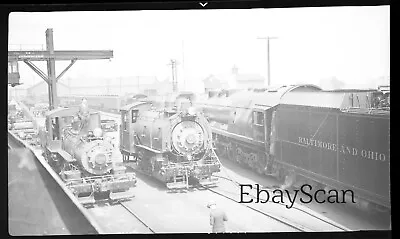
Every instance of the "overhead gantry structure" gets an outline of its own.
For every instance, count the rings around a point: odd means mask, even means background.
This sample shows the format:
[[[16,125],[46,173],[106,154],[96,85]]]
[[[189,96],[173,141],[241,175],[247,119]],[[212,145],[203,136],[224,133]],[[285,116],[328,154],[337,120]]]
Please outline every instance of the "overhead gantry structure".
[[[113,50],[104,50],[66,51],[55,51],[53,41],[53,29],[46,29],[46,50],[40,51],[26,51],[22,50],[18,51],[8,51],[8,63],[22,61],[26,64],[44,80],[48,84],[49,106],[50,110],[57,108],[58,105],[57,100],[57,83],[60,79],[72,66],[77,60],[111,59],[113,56]],[[71,61],[69,65],[57,76],[55,70],[55,61],[67,61]],[[35,65],[34,66],[33,61],[47,61],[47,75]]]

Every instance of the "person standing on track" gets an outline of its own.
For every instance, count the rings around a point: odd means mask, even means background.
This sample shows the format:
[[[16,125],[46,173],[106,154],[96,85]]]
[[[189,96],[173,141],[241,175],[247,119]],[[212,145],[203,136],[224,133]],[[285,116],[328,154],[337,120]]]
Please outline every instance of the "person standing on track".
[[[212,227],[212,233],[224,233],[225,231],[225,221],[228,221],[225,211],[219,208],[217,208],[216,203],[212,201],[210,201],[207,205],[208,208],[210,208],[210,224]]]

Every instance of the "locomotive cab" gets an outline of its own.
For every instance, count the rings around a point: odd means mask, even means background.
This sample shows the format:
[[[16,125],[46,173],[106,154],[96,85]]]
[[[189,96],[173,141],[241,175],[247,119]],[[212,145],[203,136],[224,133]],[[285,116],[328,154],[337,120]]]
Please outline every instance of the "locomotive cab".
[[[139,112],[142,108],[147,110],[151,108],[151,103],[147,102],[136,102],[125,106],[121,108],[120,113],[121,111],[120,137],[120,150],[123,156],[124,160],[131,155],[133,155],[136,153],[134,145],[134,142],[136,135],[129,132],[133,132],[133,127],[132,125],[136,123],[139,116]]]
[[[264,111],[258,110],[254,110],[253,113],[252,117],[253,129],[253,138],[256,140],[260,141],[264,141],[265,139],[265,125],[264,127],[266,121],[265,119],[266,115]]]

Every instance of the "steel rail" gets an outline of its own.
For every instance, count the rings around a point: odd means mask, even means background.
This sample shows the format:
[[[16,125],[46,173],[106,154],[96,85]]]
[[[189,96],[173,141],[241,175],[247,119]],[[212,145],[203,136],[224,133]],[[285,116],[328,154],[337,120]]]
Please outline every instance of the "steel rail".
[[[126,203],[120,202],[118,203],[123,207],[132,215],[146,227],[153,233],[155,234],[156,232],[146,223],[138,216],[137,216],[135,212],[130,209],[127,205],[124,204]]]

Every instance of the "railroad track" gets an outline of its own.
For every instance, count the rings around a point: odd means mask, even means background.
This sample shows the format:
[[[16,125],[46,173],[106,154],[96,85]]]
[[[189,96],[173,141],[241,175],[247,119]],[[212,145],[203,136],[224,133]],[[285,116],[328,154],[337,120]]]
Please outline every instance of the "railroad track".
[[[292,228],[299,231],[300,232],[311,232],[315,230],[312,230],[303,226],[294,224],[294,223],[277,217],[272,215],[272,214],[264,212],[260,210],[255,208],[238,202],[234,199],[217,191],[207,187],[201,186],[200,187],[209,191],[213,193],[229,200],[237,203],[252,210],[276,221]]]
[[[309,212],[298,207],[294,206],[290,209],[293,209],[321,222],[322,224],[329,225],[329,227],[335,228],[339,231],[349,231],[351,230],[339,224],[329,220],[330,219],[325,219],[315,214]],[[290,219],[286,220],[276,217],[269,213],[264,212],[259,209],[250,206],[245,204],[241,204],[247,207],[260,213],[273,218],[285,224],[293,224]],[[235,187],[240,188],[241,183],[236,181],[231,178],[224,167],[222,163],[221,162],[222,168],[223,170],[228,177],[220,176],[221,175],[216,175],[218,178],[231,182]],[[235,199],[221,192],[208,188],[206,189],[210,191],[221,196],[229,199],[238,203]],[[317,231],[312,229],[299,225],[297,226],[300,230],[304,229],[307,231]],[[251,193],[249,195],[252,199],[256,199],[258,198]],[[283,207],[287,205],[283,203],[279,203],[279,205],[283,206]],[[255,189],[250,190],[254,193],[256,193]],[[272,191],[270,188],[268,191]],[[263,190],[267,190],[266,189],[263,188]],[[232,192],[229,193],[233,194]]]
[[[155,233],[156,233],[149,225],[148,223],[144,222],[144,220],[139,217],[136,213],[123,202],[119,202],[119,204],[123,207],[132,215],[146,227],[147,227],[150,232]]]
[[[92,206],[86,208],[89,213],[98,221],[105,234],[152,234],[156,233],[153,227],[136,213],[125,201],[118,201],[116,202],[106,202],[93,204]]]

